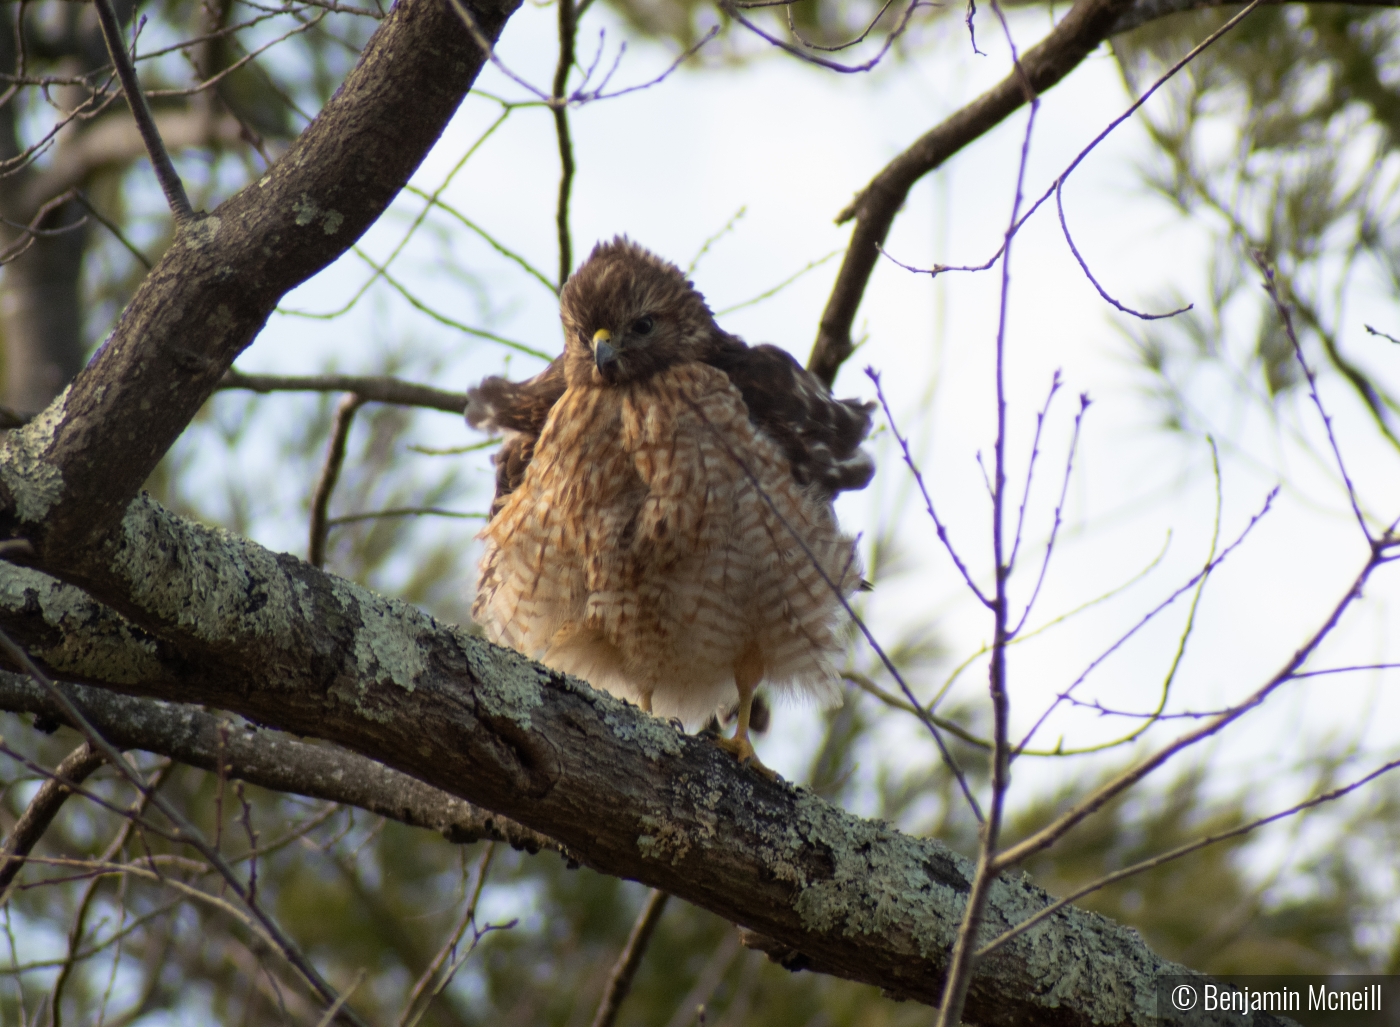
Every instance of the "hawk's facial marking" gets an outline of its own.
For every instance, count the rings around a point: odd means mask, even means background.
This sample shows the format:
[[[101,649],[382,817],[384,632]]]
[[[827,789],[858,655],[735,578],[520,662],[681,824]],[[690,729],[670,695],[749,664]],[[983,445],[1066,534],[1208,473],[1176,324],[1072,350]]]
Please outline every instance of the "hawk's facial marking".
[[[679,268],[623,237],[599,244],[566,284],[559,299],[567,343],[562,362],[568,384],[592,387],[615,387],[644,381],[677,364],[700,361],[724,372],[740,391],[754,425],[782,449],[796,482],[828,497],[867,486],[874,472],[873,460],[859,447],[870,431],[874,404],[834,398],[824,386],[785,351],[767,344],[751,347],[720,329],[704,300]],[[608,348],[600,352],[597,340],[602,336]]]
[[[571,382],[595,385],[617,385],[642,381],[675,364],[701,359],[705,341],[720,331],[703,299],[677,267],[622,237],[598,245],[561,290],[561,314],[566,334],[566,360]],[[616,371],[603,372],[597,360],[597,333],[607,332],[607,341],[616,355]]]

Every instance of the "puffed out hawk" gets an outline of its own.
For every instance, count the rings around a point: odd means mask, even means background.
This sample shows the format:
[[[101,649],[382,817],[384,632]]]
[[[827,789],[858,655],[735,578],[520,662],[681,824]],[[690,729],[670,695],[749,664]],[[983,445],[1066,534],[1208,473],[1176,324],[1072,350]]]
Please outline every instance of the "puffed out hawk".
[[[491,377],[469,392],[468,424],[505,437],[496,459],[497,485],[472,611],[491,639],[638,704],[644,710],[694,724],[738,703],[735,735],[718,743],[743,761],[756,760],[748,735],[753,696],[759,683],[837,704],[840,599],[859,587],[862,571],[853,540],[837,524],[832,505],[836,493],[866,487],[875,467],[860,445],[870,430],[873,404],[833,398],[818,380],[777,346],[749,346],[717,325],[704,299],[677,267],[623,237],[598,245],[561,291],[565,351],[538,375],[519,383]]]

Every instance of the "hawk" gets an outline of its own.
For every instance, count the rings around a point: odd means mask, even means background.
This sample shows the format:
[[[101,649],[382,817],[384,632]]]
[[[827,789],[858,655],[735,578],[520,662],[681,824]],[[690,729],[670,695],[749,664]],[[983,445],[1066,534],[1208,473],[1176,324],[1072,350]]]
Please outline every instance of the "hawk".
[[[841,532],[831,504],[838,492],[866,487],[875,467],[860,445],[869,432],[874,404],[834,399],[816,378],[775,345],[750,346],[719,328],[704,299],[678,268],[622,236],[597,246],[560,292],[565,349],[541,374],[519,383],[491,377],[469,392],[467,423],[505,438],[494,459],[497,480],[472,613],[491,639],[638,704],[643,710],[694,724],[738,703],[736,733],[718,744],[761,770],[747,733],[756,687],[805,693],[830,706],[840,701],[840,682],[831,659],[842,649],[837,626],[843,598],[861,585],[861,569],[853,539]]]

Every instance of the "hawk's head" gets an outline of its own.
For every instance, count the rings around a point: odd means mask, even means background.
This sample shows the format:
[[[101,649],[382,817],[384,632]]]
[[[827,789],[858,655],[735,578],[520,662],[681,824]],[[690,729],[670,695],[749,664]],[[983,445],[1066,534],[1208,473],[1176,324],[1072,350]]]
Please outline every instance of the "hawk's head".
[[[672,364],[698,359],[705,350],[705,344],[718,331],[708,306],[678,268],[622,236],[597,245],[582,266],[571,276],[561,292],[561,313],[566,341],[566,373],[570,384],[622,384],[643,380]]]

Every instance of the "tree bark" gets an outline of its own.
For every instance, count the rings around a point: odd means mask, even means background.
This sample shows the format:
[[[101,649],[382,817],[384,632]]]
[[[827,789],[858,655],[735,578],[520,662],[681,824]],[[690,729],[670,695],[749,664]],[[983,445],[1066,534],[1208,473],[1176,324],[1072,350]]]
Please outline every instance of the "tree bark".
[[[590,687],[284,555],[174,516],[142,497],[123,522],[122,572],[142,602],[172,625],[155,638],[75,588],[33,570],[0,564],[0,623],[56,675],[154,698],[216,706],[292,732],[327,739],[560,842],[571,857],[604,873],[661,888],[748,928],[790,968],[816,970],[879,986],[894,996],[934,1003],[973,870],[970,861],[932,840],[908,837],[883,822],[861,820],[799,788],[766,780],[713,746]],[[970,1020],[986,1024],[1144,1024],[1155,1021],[1155,977],[1187,970],[1156,957],[1133,931],[1072,907],[999,951],[980,966],[967,1007]],[[988,938],[1033,914],[1051,898],[1022,877],[994,885],[985,926]]]

